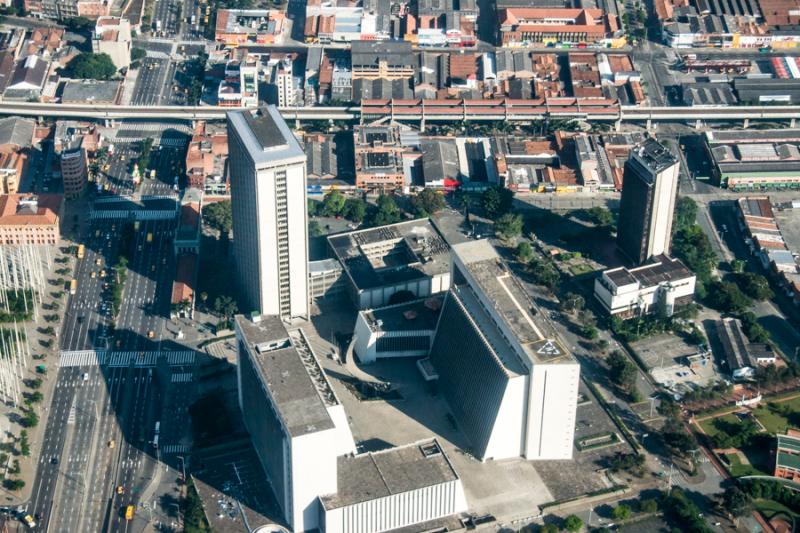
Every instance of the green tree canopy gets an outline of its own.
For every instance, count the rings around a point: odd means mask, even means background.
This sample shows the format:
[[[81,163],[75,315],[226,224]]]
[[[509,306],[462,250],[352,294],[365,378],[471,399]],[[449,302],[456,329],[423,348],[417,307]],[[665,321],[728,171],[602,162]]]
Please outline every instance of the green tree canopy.
[[[494,226],[495,232],[500,238],[506,241],[511,241],[522,235],[523,223],[522,216],[518,214],[506,213],[499,217],[496,221]]]
[[[482,206],[488,218],[495,220],[510,211],[513,204],[513,192],[506,188],[497,186],[488,189],[482,194],[481,201]]]
[[[143,59],[146,55],[146,50],[145,50],[141,48],[135,47],[131,49],[131,60],[133,61],[137,61]]]
[[[683,196],[677,200],[675,209],[673,227],[673,233],[692,227],[696,224],[697,206],[693,199],[689,197]]]
[[[366,204],[361,198],[348,198],[344,204],[342,212],[343,216],[355,223],[361,223],[364,219],[366,215]]]
[[[443,195],[435,190],[426,188],[411,199],[411,203],[417,215],[421,217],[426,217],[434,214],[444,208],[446,204]]]
[[[104,53],[97,54],[90,52],[83,52],[72,60],[68,65],[68,69],[72,77],[82,79],[108,80],[117,73],[117,69],[109,55]]]
[[[232,228],[232,212],[230,199],[209,204],[203,207],[202,213],[204,223],[217,230],[225,237],[228,235]]]
[[[534,253],[531,244],[526,241],[522,241],[524,242],[519,243],[516,250],[516,258],[520,263],[527,264],[533,259]]]
[[[631,517],[632,511],[629,505],[623,504],[615,506],[612,512],[612,515],[615,520],[625,520]]]
[[[582,529],[584,524],[581,518],[573,514],[571,514],[565,518],[564,522],[564,526],[566,530],[571,532],[576,533]]]
[[[322,212],[325,216],[338,216],[342,215],[342,211],[346,202],[345,196],[339,190],[333,190],[326,194],[323,201]]]
[[[738,285],[732,282],[724,281],[714,281],[709,288],[707,300],[709,305],[723,312],[742,313],[751,305],[751,300],[739,289]]]
[[[394,199],[390,196],[384,195],[379,195],[377,202],[377,208],[373,217],[373,225],[378,226],[395,223],[401,221],[401,212]]]
[[[764,275],[748,272],[743,272],[736,275],[735,279],[741,290],[749,297],[761,301],[770,299],[775,295],[769,286],[769,282]]]

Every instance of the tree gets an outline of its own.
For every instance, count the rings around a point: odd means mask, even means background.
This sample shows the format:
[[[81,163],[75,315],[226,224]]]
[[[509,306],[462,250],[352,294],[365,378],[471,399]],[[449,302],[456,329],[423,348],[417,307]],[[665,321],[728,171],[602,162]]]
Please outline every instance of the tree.
[[[376,226],[380,226],[395,223],[401,221],[401,212],[394,199],[390,196],[381,194],[377,200],[377,209],[373,217],[373,224]]]
[[[25,481],[18,479],[5,479],[3,482],[4,487],[9,490],[13,491],[17,491],[22,489],[25,485]]]
[[[496,221],[494,226],[496,234],[504,241],[511,241],[522,235],[523,221],[522,216],[518,214],[506,213],[499,217]]]
[[[576,311],[580,311],[584,308],[585,304],[585,299],[581,295],[574,293],[570,292],[565,295],[563,300],[561,302],[561,309],[565,311],[571,312]]]
[[[516,252],[516,258],[520,263],[524,264],[528,264],[533,258],[534,253],[531,245],[527,241],[519,243],[517,247]]]
[[[443,195],[435,190],[426,188],[411,199],[411,203],[418,217],[427,217],[436,213],[445,207],[445,201]]]
[[[457,192],[456,202],[459,208],[463,211],[466,223],[469,223],[469,216],[470,210],[473,204],[473,198],[469,194],[459,190]]]
[[[736,275],[736,281],[742,292],[751,298],[760,301],[771,299],[774,295],[769,285],[769,282],[765,276],[749,272],[744,272]]]
[[[754,313],[748,311],[741,315],[742,329],[745,334],[751,342],[761,343],[765,343],[769,341],[770,337],[769,333],[762,325],[758,323],[757,318]]]
[[[673,227],[673,233],[677,233],[678,231],[692,227],[696,224],[696,218],[698,209],[696,204],[692,198],[685,196],[681,196],[676,202]]]
[[[741,273],[743,272],[746,265],[745,261],[739,259],[735,259],[730,263],[732,272],[737,273]]]
[[[36,391],[32,393],[31,393],[29,397],[31,403],[40,403],[43,399],[43,395],[40,391]]]
[[[698,224],[680,229],[674,233],[672,246],[673,254],[684,262],[688,268],[694,272],[701,283],[708,283],[711,279],[711,272],[717,262],[717,257],[708,238]]]
[[[90,52],[83,52],[72,60],[68,66],[71,77],[83,79],[108,80],[117,73],[117,69],[109,55],[104,53],[97,54]]]
[[[564,526],[566,530],[571,532],[576,533],[582,529],[584,524],[581,518],[573,514],[571,514],[565,518],[564,522]]]
[[[557,533],[559,532],[559,528],[554,524],[545,524],[539,529],[540,533]]]
[[[658,506],[657,500],[653,499],[645,499],[640,502],[639,508],[641,512],[651,514],[657,512]]]
[[[751,301],[739,288],[735,283],[726,281],[715,281],[709,287],[707,299],[709,305],[723,312],[742,313],[751,305]]]
[[[615,350],[609,354],[606,361],[609,367],[609,379],[621,390],[630,394],[636,389],[637,371],[636,366],[627,359],[620,351]]]
[[[615,520],[626,520],[631,517],[632,512],[631,507],[625,504],[620,504],[613,508],[612,515]]]
[[[199,294],[201,302],[205,305],[208,299],[208,293],[204,291]]]
[[[214,309],[226,325],[230,322],[230,320],[238,311],[238,307],[235,301],[230,296],[220,296],[215,299],[214,305]]]
[[[366,215],[366,204],[361,198],[349,198],[345,201],[342,214],[349,220],[355,223],[360,224],[364,219]]]
[[[32,410],[28,410],[22,418],[20,422],[23,427],[32,428],[37,426],[39,421],[39,416]]]
[[[513,192],[506,188],[497,186],[485,190],[481,198],[481,203],[487,217],[494,220],[509,212],[513,204]]]
[[[752,511],[753,505],[752,499],[750,495],[744,492],[738,486],[729,486],[722,495],[722,504],[725,510],[733,517],[738,519],[748,514]]]
[[[609,226],[614,224],[614,214],[608,209],[600,206],[596,206],[586,210],[587,217],[597,226]]]
[[[311,199],[307,199],[307,210],[308,216],[312,217],[317,215],[319,210],[320,202]]]
[[[94,23],[91,19],[81,16],[69,18],[64,21],[66,26],[68,30],[75,33],[79,33],[85,31],[90,31],[94,27]]]
[[[28,435],[26,430],[22,430],[20,436],[20,452],[23,457],[28,457],[30,454],[30,444],[28,440]]]
[[[223,238],[227,238],[232,228],[232,212],[230,200],[225,200],[205,205],[202,210],[203,219],[204,223],[220,232]]]
[[[345,196],[339,190],[333,190],[326,194],[322,203],[322,214],[329,217],[336,216],[340,216],[346,202]]]
[[[131,50],[131,61],[138,61],[142,59],[146,56],[146,50],[137,47],[133,47]]]
[[[315,238],[321,236],[323,233],[321,226],[317,220],[309,220],[308,225],[308,234],[310,238]]]

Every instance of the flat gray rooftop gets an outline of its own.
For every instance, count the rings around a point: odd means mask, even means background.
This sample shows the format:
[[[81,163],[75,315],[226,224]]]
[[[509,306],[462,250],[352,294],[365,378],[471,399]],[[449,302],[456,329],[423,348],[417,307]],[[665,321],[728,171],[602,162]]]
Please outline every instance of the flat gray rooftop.
[[[491,316],[504,322],[513,333],[516,339],[525,351],[524,357],[535,363],[575,363],[574,359],[559,340],[553,327],[504,263],[488,240],[479,240],[453,245],[453,252],[467,268],[479,286],[475,288],[485,294],[487,300],[494,303],[494,308],[488,310]],[[470,300],[461,298],[467,304]]]
[[[437,295],[429,298],[421,299],[401,304],[379,308],[362,312],[367,319],[373,331],[422,331],[435,329],[444,299],[444,295]]]
[[[458,480],[459,477],[436,439],[431,439],[381,451],[352,456],[350,455],[340,456],[337,461],[338,473],[338,493],[331,495],[321,496],[320,499],[325,509],[334,509],[393,495]]]
[[[328,240],[329,246],[359,290],[391,285],[402,282],[425,277],[431,277],[449,272],[450,267],[449,248],[445,240],[429,219],[425,218],[363,230],[329,236]]]
[[[677,163],[676,157],[663,145],[654,139],[650,138],[635,147],[634,150],[641,160],[652,172],[657,173]]]
[[[259,116],[254,116],[252,112],[247,110],[229,112],[227,116],[230,129],[234,130],[244,145],[256,165],[288,160],[305,161],[305,153],[301,146],[275,106],[262,107]]]
[[[334,428],[334,425],[325,405],[336,405],[338,402],[318,363],[298,331],[288,332],[280,318],[273,316],[265,316],[257,323],[239,314],[235,321],[243,334],[247,349],[285,425],[292,437]]]

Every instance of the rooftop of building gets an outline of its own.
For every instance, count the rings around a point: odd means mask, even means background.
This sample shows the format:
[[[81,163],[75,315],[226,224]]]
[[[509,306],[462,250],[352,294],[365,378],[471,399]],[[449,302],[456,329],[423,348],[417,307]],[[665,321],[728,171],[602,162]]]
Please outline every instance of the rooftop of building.
[[[748,142],[756,143],[763,142],[800,142],[800,129],[786,129],[758,130],[748,129],[746,130],[710,130],[705,133],[706,141],[710,144]]]
[[[487,310],[493,321],[499,318],[514,335],[514,340],[524,349],[524,354],[518,354],[529,364],[541,364],[574,363],[574,359],[559,339],[551,323],[544,318],[544,314],[532,300],[517,278],[513,275],[490,242],[486,239],[461,243],[453,245],[453,253],[465,266],[478,285],[476,289],[485,295],[485,299],[493,303],[493,308]],[[461,294],[462,301],[466,304],[471,314],[477,314],[478,310],[467,295]],[[469,291],[459,289],[460,293],[469,294]],[[495,347],[495,352],[502,353],[502,349]],[[476,299],[476,303],[483,307],[480,299]]]
[[[369,310],[361,311],[370,327],[374,332],[413,331],[435,330],[444,298],[441,294],[427,298]]]
[[[269,164],[277,160],[286,160],[305,161],[305,152],[275,106],[271,105],[262,108],[262,113],[255,117],[251,111],[236,111],[228,113],[228,120],[233,129],[237,132],[250,156],[256,165]]]
[[[115,103],[119,94],[121,85],[119,81],[83,80],[69,80],[64,84],[61,99],[63,103],[74,103],[111,102]]]
[[[390,66],[399,66],[414,67],[416,63],[412,50],[412,46],[410,42],[404,41],[395,41],[381,40],[377,41],[361,40],[356,40],[351,43],[352,50],[351,57],[351,62],[353,66],[377,65],[379,61],[387,61]]]
[[[32,145],[35,123],[33,120],[19,117],[7,117],[0,119],[0,145],[14,145],[23,148],[29,147]]]
[[[620,267],[604,271],[603,274],[617,287],[633,284],[638,282],[641,288],[653,287],[662,283],[671,282],[686,279],[695,275],[679,260],[663,256],[654,257],[652,262],[635,268]]]
[[[275,18],[283,18],[283,14],[279,11],[263,9],[219,9],[217,12],[216,25],[216,31],[222,33],[247,33],[251,34],[267,32],[268,33],[280,32],[283,28],[275,24],[270,24]]]
[[[632,154],[637,155],[637,160],[643,163],[651,173],[658,173],[678,163],[677,159],[668,148],[652,138],[648,138],[633,149]]]
[[[29,194],[9,194],[0,196],[0,225],[48,225],[57,223],[63,199],[62,195],[50,194],[33,195]]]
[[[730,371],[756,366],[758,358],[763,357],[771,358],[775,356],[770,345],[763,343],[754,343],[749,341],[742,330],[741,323],[737,319],[728,317],[716,322],[715,327],[717,335]]]
[[[244,341],[265,386],[280,417],[291,436],[298,436],[334,428],[334,424],[326,408],[339,403],[316,358],[299,330],[289,333],[280,318],[275,316],[262,316],[256,322],[239,314],[234,320],[244,337]]]
[[[184,253],[178,256],[176,270],[176,274],[172,289],[171,303],[176,304],[192,299],[194,294],[195,278],[197,263],[197,255],[193,253]]]
[[[769,197],[763,196],[757,197],[747,197],[739,198],[737,202],[743,215],[747,217],[757,217],[769,219],[774,219],[774,215]]]
[[[430,277],[450,272],[449,247],[442,236],[431,221],[426,218],[330,236],[327,242],[358,289],[367,289],[394,284],[424,277]]]
[[[795,430],[790,429],[786,434],[777,434],[777,448],[780,450],[788,450],[792,452],[800,454],[800,434]]]
[[[400,494],[458,480],[459,477],[441,446],[435,438],[385,450],[357,455],[340,456],[337,460],[337,493],[319,497],[325,510],[330,510]]]

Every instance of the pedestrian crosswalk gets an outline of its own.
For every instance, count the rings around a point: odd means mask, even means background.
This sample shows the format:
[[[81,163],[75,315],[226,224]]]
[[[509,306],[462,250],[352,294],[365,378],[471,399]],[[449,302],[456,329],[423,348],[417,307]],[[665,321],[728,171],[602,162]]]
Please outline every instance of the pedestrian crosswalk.
[[[162,454],[181,454],[189,452],[189,445],[163,445],[160,449]]]
[[[181,373],[176,373],[171,376],[171,383],[184,383],[192,381],[192,373],[186,372]]]
[[[162,352],[156,351],[119,351],[97,350],[81,350],[77,351],[62,351],[59,360],[59,367],[104,366],[112,368],[126,367],[132,364],[137,367],[155,367],[159,358],[166,358],[167,364],[173,366],[193,365],[195,358],[195,352],[191,350]],[[190,377],[185,381],[191,381],[191,373],[185,373]],[[175,374],[179,376],[184,374]]]
[[[137,220],[170,220],[176,218],[176,211],[170,210],[95,210],[91,212],[91,219],[95,220],[102,219],[127,219],[132,216]]]

